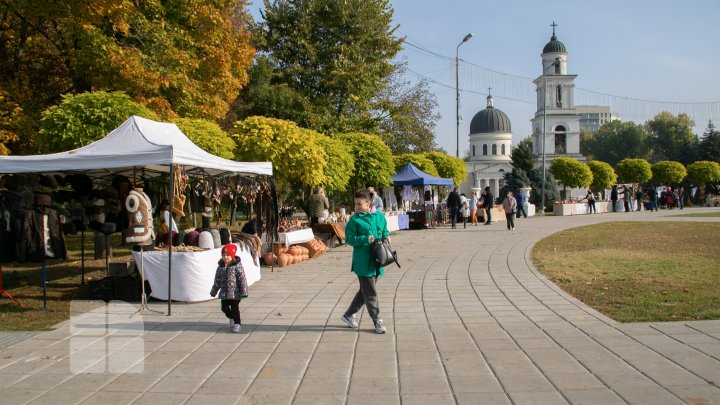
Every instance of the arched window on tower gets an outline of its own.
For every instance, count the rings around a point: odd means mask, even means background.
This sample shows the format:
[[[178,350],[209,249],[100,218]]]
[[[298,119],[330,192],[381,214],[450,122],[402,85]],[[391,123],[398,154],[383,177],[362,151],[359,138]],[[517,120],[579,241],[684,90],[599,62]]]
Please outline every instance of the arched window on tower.
[[[497,155],[497,146],[498,145],[494,144],[492,146],[492,155]]]
[[[472,156],[475,156],[476,154],[475,149],[475,145],[472,145]]]
[[[506,146],[505,144],[501,144],[501,155],[506,155]]]
[[[483,144],[483,155],[487,155],[488,154],[487,145],[488,144]]]
[[[567,150],[566,147],[566,130],[564,126],[560,125],[555,128],[555,154],[565,154]]]
[[[562,108],[562,86],[560,85],[558,85],[556,91],[556,107],[558,108]]]
[[[560,75],[561,74],[561,70],[560,65],[561,64],[560,60],[556,59],[554,64],[555,72],[556,75]]]

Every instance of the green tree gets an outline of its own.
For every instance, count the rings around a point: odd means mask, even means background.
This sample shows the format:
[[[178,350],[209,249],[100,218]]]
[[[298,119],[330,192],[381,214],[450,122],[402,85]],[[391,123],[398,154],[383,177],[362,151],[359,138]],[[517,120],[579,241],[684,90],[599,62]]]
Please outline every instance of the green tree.
[[[562,157],[556,157],[551,162],[549,171],[563,186],[565,191],[566,187],[576,188],[589,186],[593,182],[592,172],[588,166],[580,162],[575,159]]]
[[[687,170],[681,163],[673,161],[661,161],[652,165],[652,171],[653,179],[657,181],[661,184],[678,184],[683,181],[687,174]]]
[[[204,150],[212,154],[223,158],[230,159],[234,158],[234,150],[237,146],[234,140],[215,122],[203,119],[181,118],[173,121],[179,128],[191,141]]]
[[[350,180],[355,171],[355,159],[349,146],[341,141],[321,134],[309,129],[303,129],[308,134],[308,138],[312,136],[317,144],[325,151],[327,163],[325,170],[325,180],[322,184],[329,194],[339,193],[347,191]]]
[[[706,130],[704,131],[702,139],[699,146],[699,158],[705,160],[712,161],[720,163],[720,133],[717,129],[712,121],[709,121]]]
[[[587,163],[592,173],[592,182],[590,186],[594,191],[609,189],[617,180],[617,175],[611,165],[607,163],[599,161],[591,161]]]
[[[467,178],[466,164],[462,159],[454,157],[438,151],[433,151],[422,154],[433,162],[437,170],[439,177],[453,179],[455,184],[460,184]]]
[[[324,174],[327,166],[326,153],[315,141],[314,137],[309,137],[306,132],[291,121],[255,116],[236,122],[232,136],[237,144],[235,151],[236,160],[245,161],[272,161],[274,175],[281,187],[291,186],[298,183],[310,187],[322,184],[326,181]]]
[[[344,133],[334,135],[334,138],[349,146],[352,154],[355,160],[355,170],[350,179],[350,184],[353,189],[370,185],[379,188],[387,187],[392,184],[391,175],[395,174],[394,165],[392,158],[392,152],[377,136],[360,133]]]
[[[370,112],[372,101],[386,85],[395,68],[392,61],[401,49],[402,39],[396,36],[392,20],[393,10],[387,0],[353,0],[339,1],[329,0],[301,1],[278,0],[274,1],[264,0],[264,8],[261,12],[263,20],[256,29],[255,41],[259,50],[268,53],[273,62],[274,82],[285,84],[313,102],[315,113],[321,120],[312,129],[334,132],[364,131],[377,129],[377,120]]]
[[[302,127],[309,128],[316,126],[318,120],[314,113],[312,103],[297,90],[284,83],[273,83],[273,66],[267,55],[259,55],[254,64],[248,71],[249,77],[248,85],[243,88],[238,98],[235,102],[227,119],[230,123],[251,116],[262,116],[293,121]]]
[[[108,93],[100,91],[101,92],[85,93],[74,96],[69,94],[64,96],[61,104],[47,109],[43,114],[40,124],[40,129],[37,139],[42,152],[59,152],[84,146],[105,136],[134,114],[145,118],[157,120],[157,115],[142,105],[131,100],[129,96],[121,92]]]
[[[532,137],[528,137],[523,140],[515,147],[511,150],[511,163],[514,168],[523,170],[525,173],[529,173],[534,167],[534,159],[532,145]]]
[[[527,187],[531,187],[531,181],[525,171],[521,169],[514,168],[513,170],[504,174],[505,184],[504,192],[511,191],[517,195],[521,188]]]
[[[621,160],[627,158],[636,158],[645,159],[649,158],[651,154],[650,139],[648,131],[644,126],[636,124],[632,122],[623,122],[615,120],[602,125],[595,134],[585,134],[583,140],[581,140],[581,152],[594,160],[602,161],[614,166]]]
[[[394,154],[427,152],[435,149],[434,131],[436,123],[441,116],[436,112],[437,104],[435,96],[429,89],[427,81],[422,80],[413,84],[403,79],[406,72],[406,64],[402,63],[391,77],[388,84],[372,102],[374,114],[379,121],[379,126],[384,142],[390,147]]]
[[[696,160],[698,143],[697,137],[693,131],[694,122],[688,115],[680,113],[677,117],[668,112],[662,112],[655,117],[646,124],[651,135],[653,150],[653,161],[675,161],[687,164]]]
[[[439,177],[438,172],[433,161],[421,154],[402,154],[393,156],[393,161],[395,165],[395,170],[396,172],[403,168],[409,163],[411,163],[419,169],[424,172],[433,176]]]
[[[10,92],[29,117],[38,119],[41,111],[58,102],[62,94],[102,90],[122,91],[165,116],[172,116],[173,112],[186,116],[205,118],[220,118],[227,112],[230,102],[236,98],[240,89],[247,81],[246,69],[251,65],[254,54],[247,25],[249,17],[245,10],[245,0],[218,0],[210,2],[178,0],[117,1],[97,0],[68,0],[44,1],[4,0],[0,5],[0,87]]]
[[[651,166],[645,159],[631,159],[627,158],[617,163],[616,170],[619,177],[623,180],[627,182],[643,184],[650,180],[653,176],[653,171]]]
[[[539,169],[532,169],[528,174],[533,191],[529,199],[530,203],[540,206],[542,198],[542,171]],[[551,209],[554,201],[560,199],[556,185],[556,180],[550,172],[547,172],[545,182],[545,205],[544,210]]]
[[[703,201],[705,197],[705,183],[720,181],[720,164],[712,161],[697,161],[687,166],[687,178],[691,181],[698,185],[699,192],[698,197],[699,201]]]

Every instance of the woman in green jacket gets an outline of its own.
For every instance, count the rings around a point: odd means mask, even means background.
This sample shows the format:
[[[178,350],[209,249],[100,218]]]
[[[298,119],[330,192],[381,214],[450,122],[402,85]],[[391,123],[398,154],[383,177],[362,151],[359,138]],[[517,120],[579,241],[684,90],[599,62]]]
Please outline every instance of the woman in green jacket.
[[[372,200],[369,192],[365,188],[355,192],[354,196],[355,206],[355,212],[346,225],[345,231],[347,244],[353,246],[352,262],[351,269],[358,277],[360,287],[349,307],[341,318],[349,327],[357,329],[358,325],[355,319],[355,313],[361,310],[364,304],[367,308],[368,312],[374,323],[376,333],[381,334],[386,331],[382,320],[379,316],[379,306],[376,288],[377,277],[384,275],[384,268],[377,267],[371,253],[371,244],[377,238],[385,238],[389,236],[386,219],[382,212],[376,211],[371,213]]]

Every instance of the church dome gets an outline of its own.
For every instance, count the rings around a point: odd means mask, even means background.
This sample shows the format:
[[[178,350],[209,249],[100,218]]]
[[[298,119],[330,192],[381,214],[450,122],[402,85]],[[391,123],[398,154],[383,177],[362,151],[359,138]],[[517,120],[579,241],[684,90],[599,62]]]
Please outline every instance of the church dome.
[[[564,44],[558,40],[554,33],[551,38],[550,42],[547,43],[543,49],[543,53],[567,53],[566,49]]]
[[[483,133],[511,133],[511,126],[509,118],[505,113],[498,109],[494,108],[492,96],[487,96],[488,103],[487,108],[477,113],[473,118],[470,124],[470,134]]]

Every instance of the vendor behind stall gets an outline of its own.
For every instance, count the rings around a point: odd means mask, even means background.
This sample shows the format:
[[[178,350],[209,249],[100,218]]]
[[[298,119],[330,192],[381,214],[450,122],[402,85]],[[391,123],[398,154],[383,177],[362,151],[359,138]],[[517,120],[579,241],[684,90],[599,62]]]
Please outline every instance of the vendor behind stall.
[[[167,245],[170,243],[178,232],[178,229],[174,219],[170,211],[170,205],[169,200],[165,199],[158,205],[154,215],[157,218],[162,215],[162,222],[156,241],[156,245],[163,243]]]

